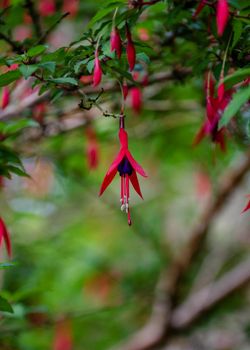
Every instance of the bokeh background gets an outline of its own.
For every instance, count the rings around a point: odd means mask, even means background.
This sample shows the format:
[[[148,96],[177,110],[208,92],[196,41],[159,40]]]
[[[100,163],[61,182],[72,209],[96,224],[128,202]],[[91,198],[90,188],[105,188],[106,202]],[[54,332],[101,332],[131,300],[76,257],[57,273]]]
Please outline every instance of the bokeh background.
[[[140,113],[136,113],[131,106],[131,96],[126,103],[126,123],[132,154],[148,173],[148,179],[140,179],[144,201],[132,192],[131,203],[132,226],[128,227],[126,216],[120,210],[119,194],[120,188],[118,176],[102,197],[97,197],[103,177],[119,148],[117,135],[118,121],[112,118],[103,118],[96,107],[86,112],[95,132],[94,150],[99,159],[94,170],[89,163],[88,152],[90,141],[84,125],[65,132],[51,132],[47,137],[31,138],[28,130],[15,139],[15,147],[21,151],[23,163],[31,178],[13,176],[11,180],[4,180],[0,196],[1,213],[10,231],[13,244],[13,260],[16,266],[1,271],[1,295],[11,303],[14,313],[2,313],[0,320],[0,350],[33,350],[58,349],[56,343],[65,337],[71,345],[65,345],[65,350],[101,350],[113,348],[130,336],[146,323],[150,314],[156,287],[161,271],[167,268],[189,239],[195,224],[199,221],[200,215],[217,192],[221,175],[226,174],[229,168],[237,168],[244,157],[246,145],[230,135],[225,155],[217,149],[206,139],[196,148],[191,145],[204,117],[204,98],[202,76],[179,81],[152,84],[143,88],[143,101]],[[201,257],[189,273],[182,290],[182,299],[220,277],[246,258],[249,251],[250,233],[249,214],[240,215],[248,199],[244,196],[249,192],[250,180],[249,174],[225,203],[213,222],[206,244],[201,252]],[[176,335],[164,349],[179,350],[248,350],[250,346],[250,330],[249,287],[232,295],[206,314],[186,332]],[[80,7],[76,16],[65,19],[48,39],[52,50],[65,45],[77,39],[101,5],[97,1],[80,1]],[[62,96],[55,104],[46,106],[48,121],[62,109],[70,111],[79,101],[73,97],[65,100]],[[29,34],[30,24],[23,22],[23,13],[14,10],[12,17],[8,19],[15,26],[14,34],[18,40]],[[150,27],[155,18],[162,10],[157,4],[139,26],[132,29],[137,37],[142,33],[151,37]],[[111,102],[107,95],[103,97],[106,109],[119,112],[120,92],[114,94]],[[184,56],[193,48],[186,43],[178,54]],[[0,40],[0,49],[2,53],[6,50],[5,44]],[[1,248],[1,261],[6,261],[5,252]]]

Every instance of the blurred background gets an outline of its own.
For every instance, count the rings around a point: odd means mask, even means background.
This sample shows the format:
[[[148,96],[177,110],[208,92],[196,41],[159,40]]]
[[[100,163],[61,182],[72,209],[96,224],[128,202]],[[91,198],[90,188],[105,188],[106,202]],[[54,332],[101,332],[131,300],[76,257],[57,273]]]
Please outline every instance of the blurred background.
[[[221,175],[226,174],[229,169],[236,169],[244,158],[245,145],[232,136],[228,140],[226,153],[216,150],[209,140],[205,140],[197,147],[192,146],[194,137],[200,127],[205,112],[202,78],[192,78],[181,81],[171,81],[147,85],[141,93],[141,105],[133,105],[133,96],[129,96],[126,106],[126,122],[131,153],[148,174],[148,178],[139,178],[144,200],[131,191],[131,204],[132,226],[128,227],[126,216],[120,210],[120,187],[118,175],[102,197],[97,197],[105,173],[120,148],[117,134],[118,120],[101,117],[98,107],[85,112],[90,123],[78,127],[76,114],[73,119],[71,114],[62,119],[68,130],[60,130],[52,123],[46,137],[37,137],[29,128],[15,139],[15,148],[21,152],[24,166],[31,178],[14,176],[9,180],[2,180],[0,201],[1,211],[10,232],[13,245],[13,260],[16,264],[12,268],[1,270],[1,295],[9,301],[15,313],[1,313],[0,324],[0,350],[96,350],[113,349],[132,335],[147,322],[155,295],[155,288],[162,271],[167,268],[189,240],[193,229],[205,209],[217,192]],[[215,281],[242,262],[249,254],[250,230],[249,213],[240,215],[246,203],[250,185],[249,174],[225,202],[212,223],[207,241],[182,286],[180,301]],[[175,350],[248,350],[250,346],[250,289],[247,287],[234,293],[203,315],[201,319],[183,332],[176,333],[162,349]],[[99,1],[76,1],[77,13],[65,19],[48,38],[51,50],[64,46],[77,39],[99,7]],[[138,26],[133,29],[136,37],[149,42],[152,38],[151,24],[162,10],[157,4]],[[46,120],[50,121],[63,110],[70,111],[79,101],[73,97],[66,99],[62,98],[54,104],[46,104]],[[30,23],[25,23],[22,12],[16,10],[8,20],[13,22],[15,40],[22,40],[30,35]],[[104,96],[102,102],[105,108],[119,113],[120,93],[115,93],[111,101]],[[179,55],[181,61],[190,50],[190,46],[183,46]],[[2,53],[6,51],[6,45],[0,40],[0,49]],[[1,261],[6,261],[5,251],[1,248]],[[49,22],[54,13],[44,19]],[[66,1],[65,6],[75,3]]]

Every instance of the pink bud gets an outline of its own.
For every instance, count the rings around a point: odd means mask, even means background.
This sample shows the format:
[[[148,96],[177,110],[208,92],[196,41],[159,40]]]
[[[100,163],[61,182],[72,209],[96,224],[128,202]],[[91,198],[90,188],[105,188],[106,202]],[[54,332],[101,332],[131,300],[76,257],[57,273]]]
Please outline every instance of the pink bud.
[[[196,9],[192,17],[194,19],[196,18],[203,9],[205,6],[205,1],[203,0],[201,0]]]
[[[220,84],[219,82],[218,91],[218,99],[220,103],[222,100],[223,100],[225,92],[225,86],[223,82],[221,82]]]
[[[140,88],[136,87],[132,87],[130,90],[131,98],[131,106],[135,113],[138,114],[140,113],[142,106],[142,94]]]
[[[218,0],[216,17],[217,25],[217,31],[219,36],[222,36],[224,32],[228,20],[229,14],[229,9],[228,5],[227,0]]]
[[[122,45],[120,35],[118,30],[115,26],[112,30],[110,38],[110,46],[111,52],[116,51],[117,57],[120,58],[121,56],[122,49]]]
[[[10,99],[10,92],[8,87],[4,87],[2,91],[2,95],[1,108],[4,109],[9,105]]]
[[[134,45],[128,25],[127,24],[126,29],[127,45],[126,49],[128,62],[129,64],[130,70],[131,72],[134,68],[136,59],[136,54]]]
[[[5,224],[1,217],[0,220],[0,247],[4,239],[6,247],[7,248],[8,256],[11,257],[12,251],[11,243],[10,238],[10,236]]]
[[[125,101],[128,95],[129,89],[128,91],[128,86],[126,80],[124,80],[122,87],[123,97]]]
[[[94,65],[93,82],[93,86],[95,87],[99,85],[102,79],[102,71],[100,61],[98,57],[98,53],[96,50]]]
[[[45,17],[48,16],[55,14],[56,10],[55,1],[53,0],[40,0],[39,3],[38,7],[40,15]]]

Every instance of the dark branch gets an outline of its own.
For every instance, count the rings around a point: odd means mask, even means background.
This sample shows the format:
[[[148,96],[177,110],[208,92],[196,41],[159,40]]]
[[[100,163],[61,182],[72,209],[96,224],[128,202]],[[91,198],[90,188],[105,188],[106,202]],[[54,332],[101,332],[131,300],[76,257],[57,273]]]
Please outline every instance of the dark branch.
[[[56,21],[55,22],[41,37],[37,42],[36,44],[40,44],[46,41],[47,38],[54,29],[60,24],[62,20],[70,14],[68,11],[67,13],[65,13]]]
[[[31,17],[32,21],[36,36],[39,38],[43,36],[42,30],[40,22],[40,17],[35,8],[34,4],[32,0],[25,0],[25,5],[24,5],[29,12],[29,13]]]
[[[13,40],[9,37],[3,33],[1,31],[0,35],[0,39],[4,40],[4,41],[10,45],[14,52],[15,51],[17,53],[22,53],[23,51],[22,46],[17,42]]]

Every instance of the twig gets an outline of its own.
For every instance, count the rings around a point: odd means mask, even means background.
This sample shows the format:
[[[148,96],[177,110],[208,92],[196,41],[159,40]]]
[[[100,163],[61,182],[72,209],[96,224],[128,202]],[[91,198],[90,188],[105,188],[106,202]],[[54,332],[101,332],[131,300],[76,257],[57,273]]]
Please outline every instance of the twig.
[[[213,221],[219,212],[225,205],[227,201],[247,173],[250,169],[250,152],[248,152],[243,162],[239,165],[222,179],[221,185],[216,198],[211,200],[207,207],[201,216],[198,223],[193,230],[190,239],[178,258],[172,264],[170,268],[163,272],[156,289],[156,294],[150,319],[144,328],[138,332],[122,346],[118,348],[121,350],[146,350],[155,349],[155,347],[164,344],[168,340],[172,329],[172,317],[177,300],[176,299],[179,294],[179,291],[183,277],[190,267],[195,259],[201,248]]]
[[[68,13],[65,13],[61,16],[60,17],[56,22],[55,20],[55,23],[49,28],[48,29],[41,37],[37,42],[36,45],[45,42],[45,41],[49,35],[58,25],[62,20],[70,14],[70,12],[66,12]]]
[[[9,37],[3,33],[1,31],[0,35],[0,39],[4,40],[4,41],[10,45],[13,50],[14,51],[18,53],[22,53],[23,51],[23,50],[20,44],[17,42],[13,40]]]
[[[43,36],[42,30],[40,22],[40,17],[35,8],[34,4],[32,0],[25,0],[25,5],[24,5],[27,9],[28,10],[32,20],[34,29],[37,37],[39,38]]]
[[[235,268],[231,271],[227,273],[217,281],[203,288],[198,292],[194,293],[191,297],[175,310],[172,316],[171,321],[171,328],[179,330],[191,325],[193,322],[221,301],[246,285],[250,280],[250,258],[248,260],[240,264]]]
[[[0,109],[0,120],[8,120],[16,117],[25,111],[25,109],[29,108],[49,98],[49,93],[46,93],[40,96],[36,92],[21,101],[19,105],[11,105],[1,111]],[[157,73],[151,77],[148,84],[153,84],[159,82],[177,80],[176,74],[176,70],[173,72],[167,72]],[[104,92],[114,92],[119,90],[119,86],[116,84],[107,84],[103,86]],[[87,86],[81,90],[84,94],[101,93],[91,86]],[[191,69],[180,69],[180,74],[185,77],[191,74]]]

